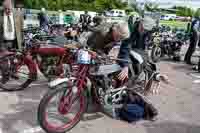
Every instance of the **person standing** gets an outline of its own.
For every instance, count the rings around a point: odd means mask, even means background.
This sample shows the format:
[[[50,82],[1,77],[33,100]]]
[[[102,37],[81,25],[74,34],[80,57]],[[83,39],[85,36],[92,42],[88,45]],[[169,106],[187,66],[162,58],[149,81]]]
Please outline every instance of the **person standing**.
[[[188,64],[192,64],[191,61],[191,57],[192,55],[195,51],[197,45],[199,45],[200,47],[200,41],[199,43],[200,39],[200,19],[199,17],[195,17],[197,18],[193,20],[191,26],[191,33],[190,44],[188,49],[186,53],[184,61]]]
[[[16,48],[21,49],[22,47],[22,37],[23,19],[23,15],[21,10],[21,6],[23,5],[21,0],[15,1],[15,3],[11,0],[4,0],[3,3],[3,11],[0,12],[0,35],[1,33],[0,40],[0,52],[5,51],[12,48]],[[18,11],[14,10],[14,6],[15,4],[18,9]],[[19,34],[16,34],[17,33]]]
[[[64,15],[62,11],[63,10],[59,10],[59,25],[64,25]]]
[[[80,15],[80,20],[79,21],[82,25],[83,30],[87,30],[87,26],[92,22],[91,17],[88,13],[88,11],[85,11],[85,13]]]
[[[130,15],[128,19],[128,24],[130,33],[132,33],[134,28],[134,25],[133,27],[134,23],[133,20],[134,22],[134,15]]]
[[[44,30],[46,32],[48,32],[49,28],[49,20],[44,8],[42,8],[40,13],[39,13],[38,17],[40,24],[40,28]]]
[[[15,26],[16,32],[17,33],[16,35],[17,41],[16,39],[18,46],[17,44],[18,48],[18,49],[22,49],[22,45],[24,41],[24,35],[22,31],[22,30],[24,27],[24,12],[22,8],[23,7],[23,3],[21,2],[22,3],[17,3],[16,6],[15,16],[14,18],[15,22]]]

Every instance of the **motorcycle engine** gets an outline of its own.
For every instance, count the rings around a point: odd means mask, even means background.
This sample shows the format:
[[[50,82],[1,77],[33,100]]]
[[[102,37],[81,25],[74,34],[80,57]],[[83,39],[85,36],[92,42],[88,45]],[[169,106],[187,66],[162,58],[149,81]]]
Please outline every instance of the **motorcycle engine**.
[[[96,90],[99,100],[100,104],[103,105],[109,106],[114,105],[119,105],[123,103],[123,101],[125,98],[127,94],[126,89],[127,87],[122,85],[124,84],[120,82],[119,81],[116,77],[116,76],[112,75],[114,76],[111,76],[107,78],[97,77],[96,80],[96,85],[97,83],[96,89],[98,90]]]
[[[59,76],[62,72],[62,67],[57,66],[57,63],[59,59],[59,57],[51,56],[45,57],[47,56],[38,56],[38,61],[40,62],[40,66],[39,67],[41,71],[47,78],[55,76]]]

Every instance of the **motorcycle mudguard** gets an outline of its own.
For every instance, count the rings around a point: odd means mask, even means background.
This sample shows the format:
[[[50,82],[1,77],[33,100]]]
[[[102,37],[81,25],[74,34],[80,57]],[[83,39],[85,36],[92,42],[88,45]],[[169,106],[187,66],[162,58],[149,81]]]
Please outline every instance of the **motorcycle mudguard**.
[[[116,72],[120,71],[122,68],[121,69],[120,65],[116,64],[111,64],[113,65],[103,65],[99,66],[98,71],[97,71],[93,73],[91,73],[91,75],[95,75],[99,76],[102,75],[106,75]]]
[[[132,50],[131,49],[130,54],[134,59],[135,59],[141,64],[144,62],[143,57],[139,54],[136,52]]]

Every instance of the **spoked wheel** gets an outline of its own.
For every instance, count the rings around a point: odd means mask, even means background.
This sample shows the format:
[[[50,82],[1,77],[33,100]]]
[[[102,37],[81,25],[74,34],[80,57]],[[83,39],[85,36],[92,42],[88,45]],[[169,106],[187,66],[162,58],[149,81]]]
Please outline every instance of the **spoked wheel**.
[[[73,89],[76,89],[76,87],[67,87],[66,85],[62,84],[58,85],[55,89],[49,90],[45,96],[42,99],[39,105],[38,112],[38,120],[40,125],[46,132],[51,133],[63,133],[70,130],[75,126],[77,125],[86,109],[87,109],[87,99],[84,94],[78,93],[74,93]]]
[[[0,71],[0,88],[6,91],[17,91],[22,90],[29,86],[32,82],[34,80],[30,79],[31,76],[29,68],[27,65],[20,61],[20,59],[16,58],[9,58],[2,61],[1,60]]]

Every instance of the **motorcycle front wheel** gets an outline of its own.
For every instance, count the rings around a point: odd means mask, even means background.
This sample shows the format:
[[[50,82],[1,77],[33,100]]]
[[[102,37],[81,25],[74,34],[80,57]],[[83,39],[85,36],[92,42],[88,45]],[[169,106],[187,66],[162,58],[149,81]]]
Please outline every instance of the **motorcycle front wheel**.
[[[162,55],[162,51],[160,47],[157,46],[153,46],[151,53],[151,58],[154,63],[156,63],[160,61]]]
[[[62,133],[66,132],[70,130],[78,124],[87,108],[87,99],[86,95],[82,93],[78,93],[74,94],[73,89],[77,86],[73,86],[69,87],[65,84],[61,84],[54,88],[55,89],[50,89],[44,96],[41,101],[38,108],[38,119],[39,123],[43,130],[44,130],[49,133]],[[53,99],[57,100],[57,101],[51,104],[50,104],[51,100],[55,100]],[[77,112],[73,115],[71,111],[75,111]],[[52,105],[49,109],[48,110],[49,105]],[[76,109],[78,108],[74,106],[76,105],[80,109]],[[50,115],[53,119],[49,118]],[[74,103],[78,101],[80,101],[78,103]],[[54,117],[55,120],[53,120]]]

